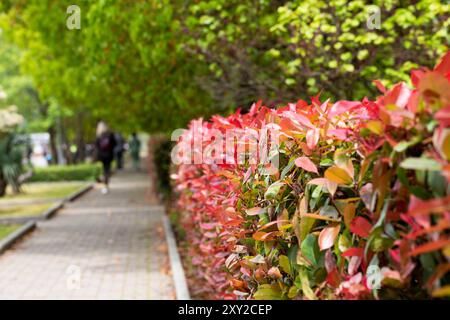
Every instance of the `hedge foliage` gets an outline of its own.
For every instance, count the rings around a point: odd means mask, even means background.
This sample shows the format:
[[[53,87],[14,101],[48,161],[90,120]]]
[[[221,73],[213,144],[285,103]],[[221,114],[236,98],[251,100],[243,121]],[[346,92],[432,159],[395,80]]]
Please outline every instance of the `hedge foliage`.
[[[164,139],[157,144],[154,148],[154,160],[157,178],[157,189],[166,199],[170,198],[171,191],[170,174],[170,151],[173,147],[173,142],[167,139]]]
[[[32,178],[31,176],[30,181],[35,182],[43,182],[66,181],[95,181],[100,177],[101,173],[101,166],[98,164],[80,164],[78,165],[70,165],[60,166],[58,165],[41,168],[34,168]]]
[[[191,266],[190,275],[198,281],[193,294],[214,298],[245,299],[366,299],[446,297],[450,295],[450,72],[450,51],[433,70],[422,68],[411,72],[412,89],[402,82],[387,89],[380,82],[374,81],[383,94],[374,100],[350,101],[320,101],[318,96],[312,97],[310,104],[302,100],[273,110],[257,102],[246,115],[238,112],[227,117],[215,116],[210,121],[194,120],[177,144],[177,154],[198,156],[198,148],[191,149],[200,136],[204,148],[211,144],[211,132],[215,130],[223,133],[230,128],[252,129],[259,133],[267,125],[280,131],[280,142],[275,146],[275,153],[280,159],[278,168],[252,163],[249,158],[243,163],[209,164],[205,163],[179,164],[177,173],[171,177],[175,180],[182,225],[186,232],[187,253]],[[236,142],[246,143],[248,137],[242,136]],[[268,140],[260,139],[257,146],[265,145]]]

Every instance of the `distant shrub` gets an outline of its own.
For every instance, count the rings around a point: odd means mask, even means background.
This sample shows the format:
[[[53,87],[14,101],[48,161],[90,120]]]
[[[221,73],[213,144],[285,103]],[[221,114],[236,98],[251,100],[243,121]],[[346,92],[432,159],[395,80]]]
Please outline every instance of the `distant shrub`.
[[[51,166],[43,168],[34,168],[32,178],[31,176],[30,181],[35,182],[68,181],[95,181],[100,177],[101,173],[101,166],[98,164],[80,164],[78,165],[72,165],[62,166],[64,165]]]
[[[5,196],[7,185],[11,186],[15,192],[20,192],[20,175],[22,172],[22,165],[21,161],[24,147],[24,142],[16,135],[15,131],[23,121],[23,117],[17,113],[16,107],[9,107],[4,109],[0,109],[0,197]]]
[[[245,115],[238,112],[227,117],[214,116],[209,122],[194,120],[177,144],[177,152],[183,157],[201,159],[210,145],[254,145],[271,150],[268,158],[279,157],[279,167],[250,158],[242,162],[236,161],[239,153],[219,154],[228,161],[213,163],[202,161],[179,164],[175,178],[181,222],[186,232],[186,241],[191,277],[196,278],[194,292],[212,298],[251,299],[374,299],[449,297],[450,290],[450,51],[432,71],[424,68],[412,72],[411,79],[414,88],[410,89],[405,83],[399,83],[388,89],[376,82],[383,95],[372,101],[366,98],[361,101],[320,101],[318,96],[312,97],[310,104],[302,100],[277,109],[272,109],[257,103]],[[279,131],[279,141],[269,146],[270,139],[251,140],[253,132],[259,134],[269,126]],[[215,132],[224,133],[233,128],[241,129],[242,135],[225,141],[211,138]]]
[[[171,160],[170,162],[171,151],[173,147],[174,143],[167,139],[162,141],[154,147],[154,160],[157,178],[157,188],[159,192],[163,194],[167,198],[169,198],[171,193],[170,176],[170,168]]]

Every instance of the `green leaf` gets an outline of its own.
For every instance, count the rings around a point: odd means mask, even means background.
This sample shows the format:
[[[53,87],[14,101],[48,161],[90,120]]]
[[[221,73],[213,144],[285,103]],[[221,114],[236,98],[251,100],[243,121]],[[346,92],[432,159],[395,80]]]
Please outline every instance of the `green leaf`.
[[[320,186],[316,186],[316,187],[312,193],[311,194],[311,198],[317,199],[321,196],[322,192],[322,186],[318,185]]]
[[[331,166],[333,164],[333,160],[328,158],[324,158],[326,159],[322,159],[320,162],[320,166]]]
[[[295,163],[295,158],[291,158],[289,162],[283,169],[280,176],[281,179],[284,179],[289,172],[294,167]]]
[[[270,200],[270,199],[274,199],[278,194],[282,186],[284,186],[285,183],[278,181],[270,185],[264,195],[264,198]]]
[[[447,182],[444,176],[438,171],[432,171],[427,174],[427,182],[429,186],[430,186],[433,193],[436,197],[443,197],[446,195],[447,183]]]
[[[287,274],[292,275],[291,265],[290,264],[289,259],[288,257],[284,255],[280,255],[279,258],[279,264],[282,270],[287,273]]]
[[[319,250],[318,242],[316,236],[312,234],[308,234],[304,241],[302,241],[301,246],[301,252],[304,257],[311,262],[314,266],[318,264]]]
[[[291,265],[295,265],[297,256],[298,248],[299,250],[298,245],[294,245],[290,247],[287,254],[288,257],[290,262],[291,262]]]
[[[386,199],[382,210],[379,218],[377,222],[373,227],[372,230],[382,227],[386,218],[387,213],[389,205],[389,199]]]
[[[442,170],[442,165],[436,161],[432,159],[426,158],[406,158],[399,166],[405,169],[419,170],[423,170],[436,171]]]
[[[300,241],[306,240],[305,239],[314,225],[316,221],[317,220],[309,217],[303,216],[304,217],[300,217],[299,229],[300,237]]]
[[[291,299],[295,298],[298,292],[298,290],[296,286],[294,285],[293,287],[292,285],[288,292],[288,298]]]
[[[300,276],[301,286],[304,296],[311,300],[317,300],[317,297],[312,290],[310,286],[310,285],[306,269],[304,268],[303,267],[300,271],[299,276]]]
[[[393,149],[397,152],[402,152],[406,150],[410,147],[418,143],[418,142],[422,141],[422,138],[417,136],[418,137],[414,137],[412,140],[408,141],[402,141],[398,143],[397,144]]]
[[[281,300],[282,298],[282,293],[280,288],[278,284],[263,284],[258,287],[258,290],[254,293],[253,298],[256,300]]]

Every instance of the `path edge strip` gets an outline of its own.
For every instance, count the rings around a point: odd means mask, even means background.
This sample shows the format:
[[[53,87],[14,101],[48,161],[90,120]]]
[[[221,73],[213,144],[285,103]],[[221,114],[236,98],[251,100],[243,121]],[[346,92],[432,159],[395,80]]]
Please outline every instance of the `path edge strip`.
[[[174,282],[177,300],[190,300],[190,296],[184,271],[178,251],[173,231],[168,217],[164,214],[162,218],[166,237],[166,241],[168,246],[169,256],[172,273],[172,277]]]
[[[77,191],[76,191],[70,195],[65,198],[64,197],[64,202],[71,202],[75,200],[82,195],[93,188],[94,184],[95,183],[90,183]]]
[[[65,203],[73,201],[81,196],[93,188],[94,184],[95,183],[91,183],[74,192],[68,196],[57,202],[49,208],[42,213],[38,215],[20,216],[12,216],[0,217],[0,223],[25,223],[29,221],[36,221],[47,220],[53,217],[57,211],[63,207]]]
[[[39,215],[37,220],[45,220],[49,219],[60,209],[64,206],[64,201],[65,200],[61,201],[52,206],[41,214],[42,215]]]
[[[59,210],[64,207],[65,203],[74,201],[75,200],[93,188],[94,184],[95,183],[89,183],[89,184],[85,186],[66,197],[61,201],[50,208],[47,211],[40,215],[40,219],[37,220],[46,220],[52,218],[57,212]]]
[[[23,237],[30,232],[36,227],[36,222],[34,221],[29,221],[12,233],[7,236],[7,237],[0,241],[0,253],[2,253],[12,246],[12,245]]]

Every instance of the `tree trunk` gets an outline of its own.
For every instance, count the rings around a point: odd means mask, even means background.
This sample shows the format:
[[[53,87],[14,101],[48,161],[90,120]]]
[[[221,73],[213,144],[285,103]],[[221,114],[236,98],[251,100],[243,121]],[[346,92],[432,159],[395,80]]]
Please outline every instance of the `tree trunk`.
[[[4,175],[0,174],[0,197],[3,197],[6,193],[7,184],[5,180],[4,181],[3,176]]]
[[[77,137],[76,141],[77,147],[77,162],[82,163],[85,161],[86,154],[85,153],[85,136],[83,120],[84,120],[83,112],[79,112],[77,115]]]
[[[50,144],[52,159],[52,164],[56,164],[59,163],[59,159],[57,150],[56,141],[56,131],[54,126],[51,126],[48,130],[48,132],[50,136]]]

